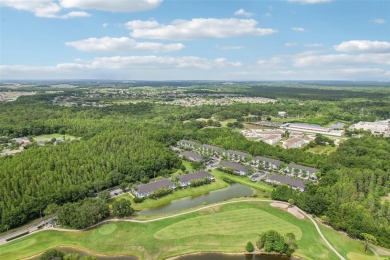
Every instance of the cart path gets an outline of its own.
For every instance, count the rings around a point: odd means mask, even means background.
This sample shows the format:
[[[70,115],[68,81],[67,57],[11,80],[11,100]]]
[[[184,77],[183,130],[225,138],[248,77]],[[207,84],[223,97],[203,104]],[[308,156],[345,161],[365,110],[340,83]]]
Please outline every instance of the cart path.
[[[44,229],[29,233],[25,236],[12,240],[13,241],[17,240],[38,232],[48,230],[53,230],[69,232],[78,232],[88,230],[106,223],[113,222],[124,222],[143,223],[147,223],[159,221],[161,220],[173,218],[200,211],[206,209],[214,207],[228,204],[232,204],[244,202],[275,202],[279,203],[288,204],[287,202],[277,201],[278,200],[256,199],[243,199],[241,200],[229,201],[217,203],[202,207],[192,210],[167,216],[144,220],[128,219],[110,219],[102,221],[86,229],[80,230],[59,228],[53,227]],[[330,249],[342,260],[346,260],[331,244],[326,238],[321,231],[318,225],[314,219],[308,214],[302,210],[295,206],[298,211],[306,217],[312,222],[321,238]]]

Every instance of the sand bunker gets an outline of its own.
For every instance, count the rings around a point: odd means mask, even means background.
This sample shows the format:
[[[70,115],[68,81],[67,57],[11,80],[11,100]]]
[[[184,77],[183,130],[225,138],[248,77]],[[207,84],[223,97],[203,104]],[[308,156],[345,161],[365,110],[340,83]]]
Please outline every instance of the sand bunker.
[[[270,204],[272,207],[280,208],[283,209],[287,209],[288,207],[288,205],[283,203],[274,202]]]
[[[300,219],[304,219],[304,215],[300,213],[296,207],[291,207],[293,208],[288,208],[288,210],[287,211],[292,214],[296,217]]]

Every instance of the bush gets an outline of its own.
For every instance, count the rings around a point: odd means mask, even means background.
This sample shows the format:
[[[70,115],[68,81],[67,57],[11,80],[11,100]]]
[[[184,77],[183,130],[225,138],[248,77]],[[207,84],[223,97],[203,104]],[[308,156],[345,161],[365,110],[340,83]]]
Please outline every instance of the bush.
[[[253,244],[251,244],[253,243],[249,241],[246,245],[246,248],[247,252],[253,252],[254,250],[255,249]]]
[[[155,192],[149,195],[149,198],[156,199],[167,195],[172,193],[173,191],[173,189],[171,188],[162,188],[155,191]]]
[[[62,252],[56,249],[51,249],[47,250],[41,255],[39,259],[42,260],[50,260],[59,259],[63,259],[63,258],[65,254]]]
[[[190,183],[191,188],[192,187],[196,187],[201,186],[206,184],[210,184],[211,182],[212,181],[208,178],[204,178],[202,179],[196,180],[192,180]]]
[[[135,203],[140,203],[144,201],[145,199],[146,198],[136,197],[133,199],[134,204]]]

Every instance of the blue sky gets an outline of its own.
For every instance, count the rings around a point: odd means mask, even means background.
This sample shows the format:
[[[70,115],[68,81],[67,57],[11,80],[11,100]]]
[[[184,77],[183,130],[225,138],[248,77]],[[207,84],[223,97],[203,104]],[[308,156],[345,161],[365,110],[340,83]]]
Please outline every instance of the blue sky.
[[[8,0],[0,0],[1,23],[0,48],[0,79],[101,79],[146,80],[359,80],[390,81],[390,0],[361,1],[347,0],[283,0],[277,1],[243,0],[226,1],[218,0]]]

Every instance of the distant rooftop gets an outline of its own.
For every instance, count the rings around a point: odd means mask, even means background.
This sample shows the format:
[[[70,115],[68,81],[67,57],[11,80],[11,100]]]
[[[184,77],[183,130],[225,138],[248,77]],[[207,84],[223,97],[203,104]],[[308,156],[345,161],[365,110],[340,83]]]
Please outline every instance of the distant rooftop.
[[[329,128],[336,129],[343,129],[345,125],[344,123],[338,122],[330,126],[329,127]]]
[[[238,151],[232,150],[226,150],[226,153],[238,155],[243,157],[247,157],[251,155],[250,154]]]
[[[315,168],[311,167],[303,166],[304,165],[299,165],[294,163],[290,163],[289,165],[288,163],[288,166],[294,168],[310,172],[311,173],[317,173],[319,170]]]
[[[282,161],[269,158],[260,156],[257,156],[252,159],[254,160],[258,160],[268,162],[273,164],[277,166],[279,166],[283,163]]]
[[[202,147],[204,147],[204,148],[216,151],[220,151],[224,150],[223,148],[216,146],[205,144],[203,144]]]
[[[204,158],[202,154],[196,153],[189,151],[184,151],[186,152],[181,153],[185,156],[189,158],[192,158],[198,160],[202,160]]]

